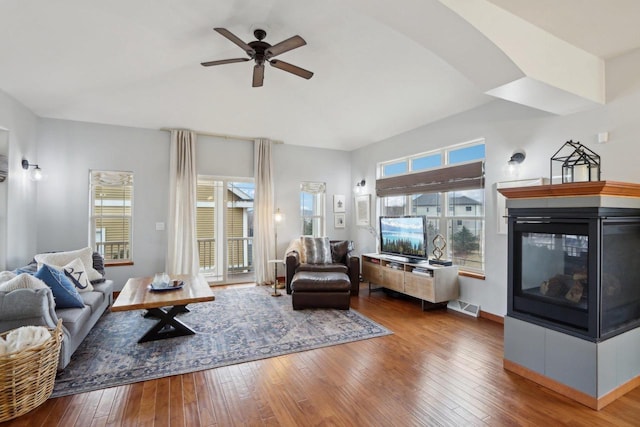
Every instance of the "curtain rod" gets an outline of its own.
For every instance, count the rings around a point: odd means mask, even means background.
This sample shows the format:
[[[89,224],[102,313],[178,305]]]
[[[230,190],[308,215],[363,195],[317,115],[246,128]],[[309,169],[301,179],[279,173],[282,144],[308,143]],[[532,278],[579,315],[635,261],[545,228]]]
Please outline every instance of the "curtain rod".
[[[197,135],[206,136],[216,137],[226,139],[231,139],[242,140],[252,142],[259,138],[253,138],[244,136],[240,136],[225,134],[214,133],[201,131],[196,131],[188,129],[164,128],[159,129],[162,131],[170,132],[174,130],[183,130],[192,131],[196,133]],[[284,142],[280,140],[271,140],[272,143],[277,144],[284,144]]]

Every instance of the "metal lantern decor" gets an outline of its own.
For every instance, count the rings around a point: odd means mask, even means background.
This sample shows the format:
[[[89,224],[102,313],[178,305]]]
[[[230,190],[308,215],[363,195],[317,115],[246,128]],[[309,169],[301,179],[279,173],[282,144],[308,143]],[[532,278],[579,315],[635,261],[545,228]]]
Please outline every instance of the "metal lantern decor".
[[[600,181],[600,156],[580,143],[569,140],[551,157],[550,166],[550,180],[553,182],[554,165],[561,165],[561,169],[562,183],[596,181]]]

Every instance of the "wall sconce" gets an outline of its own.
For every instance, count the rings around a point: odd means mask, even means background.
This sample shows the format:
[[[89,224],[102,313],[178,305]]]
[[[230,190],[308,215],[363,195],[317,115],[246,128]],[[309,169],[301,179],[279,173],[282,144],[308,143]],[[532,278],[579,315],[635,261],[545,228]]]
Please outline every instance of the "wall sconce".
[[[507,162],[508,174],[513,177],[517,177],[519,175],[521,163],[525,160],[526,156],[523,151],[515,151]]]
[[[41,170],[37,164],[30,164],[27,159],[23,159],[21,163],[22,167],[25,171],[29,169],[29,167],[33,167],[30,174],[31,179],[35,181],[39,181],[42,180],[43,176],[42,169]]]
[[[356,182],[355,189],[354,188],[355,193],[359,194],[364,191],[364,188],[366,184],[365,178],[361,180]]]

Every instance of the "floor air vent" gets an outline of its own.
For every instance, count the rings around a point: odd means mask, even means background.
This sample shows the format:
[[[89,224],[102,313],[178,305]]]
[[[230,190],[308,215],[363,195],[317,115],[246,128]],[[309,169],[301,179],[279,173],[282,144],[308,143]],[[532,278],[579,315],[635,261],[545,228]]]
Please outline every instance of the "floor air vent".
[[[479,317],[480,307],[481,306],[469,303],[459,300],[454,301],[450,301],[447,306],[447,308],[469,315],[475,317]]]

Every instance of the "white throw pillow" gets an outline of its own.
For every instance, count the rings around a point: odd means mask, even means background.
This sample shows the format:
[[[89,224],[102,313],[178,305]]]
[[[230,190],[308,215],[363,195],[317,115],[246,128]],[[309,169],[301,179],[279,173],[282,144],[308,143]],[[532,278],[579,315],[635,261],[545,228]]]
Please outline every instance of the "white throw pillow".
[[[37,278],[27,273],[23,273],[10,280],[0,284],[0,291],[5,292],[10,292],[17,289],[40,289],[47,288],[47,286],[44,282]]]
[[[45,264],[62,269],[63,267],[77,258],[81,260],[86,270],[87,276],[90,281],[102,279],[103,277],[100,273],[93,268],[93,251],[91,247],[88,247],[83,249],[72,251],[37,254],[34,258],[38,264],[38,270]]]
[[[80,258],[77,258],[72,261],[60,269],[70,280],[73,283],[79,293],[93,291],[93,287],[89,280],[85,265],[83,263]]]

